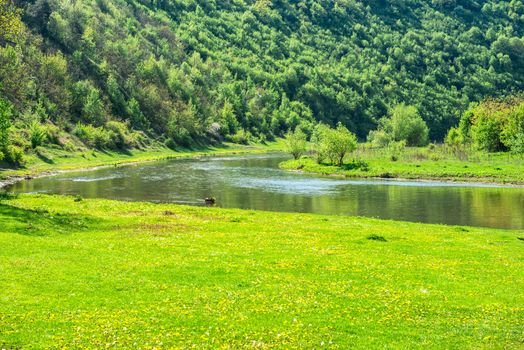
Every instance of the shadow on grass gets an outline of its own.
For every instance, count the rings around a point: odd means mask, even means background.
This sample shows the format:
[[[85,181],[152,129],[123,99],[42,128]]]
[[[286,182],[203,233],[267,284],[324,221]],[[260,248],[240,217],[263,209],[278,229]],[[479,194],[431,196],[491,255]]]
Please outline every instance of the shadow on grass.
[[[41,152],[37,152],[36,154],[39,159],[48,164],[55,164],[54,160],[51,159]]]
[[[349,163],[345,163],[339,166],[334,165],[329,163],[322,163],[322,165],[327,166],[334,166],[346,171],[353,170],[358,170],[367,171],[369,170],[369,166],[366,162],[359,160],[353,160],[353,161]]]
[[[29,236],[48,236],[58,234],[70,234],[99,226],[101,223],[99,219],[91,217],[58,213],[52,213],[45,210],[31,210],[23,209],[10,205],[5,202],[0,202],[0,232],[4,232]]]
[[[189,152],[207,152],[219,149],[222,150],[226,150],[231,148],[230,146],[223,144],[195,144],[195,145],[183,147],[181,146],[170,148],[172,150],[176,152],[184,153]]]

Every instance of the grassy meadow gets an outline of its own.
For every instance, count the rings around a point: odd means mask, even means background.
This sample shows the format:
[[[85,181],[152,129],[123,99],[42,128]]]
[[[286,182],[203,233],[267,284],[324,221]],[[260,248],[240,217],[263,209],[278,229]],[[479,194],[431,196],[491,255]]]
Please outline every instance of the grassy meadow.
[[[297,160],[290,160],[281,164],[281,168],[325,175],[336,175],[355,178],[390,178],[470,182],[503,183],[524,185],[524,159],[522,155],[513,155],[509,153],[491,153],[470,151],[466,153],[456,154],[448,151],[444,145],[438,145],[431,147],[420,147],[408,148],[393,152],[387,149],[372,149],[366,144],[361,144],[356,151],[347,156],[345,165],[339,166],[323,163],[319,165],[313,157],[305,156]]]
[[[61,196],[25,195],[17,197],[4,197],[0,203],[0,348],[67,348],[82,349],[105,348],[166,349],[316,348],[345,349],[400,348],[409,349],[516,349],[524,347],[524,232],[418,224],[359,218],[261,212],[81,199]]]

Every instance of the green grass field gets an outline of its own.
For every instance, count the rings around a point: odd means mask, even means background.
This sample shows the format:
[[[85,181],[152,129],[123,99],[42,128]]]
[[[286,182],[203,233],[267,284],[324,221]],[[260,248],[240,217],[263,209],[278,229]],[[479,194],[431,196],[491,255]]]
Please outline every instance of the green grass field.
[[[80,200],[61,196],[25,195],[17,198],[5,198],[0,204],[0,348],[15,349],[45,348],[90,349],[96,348],[181,349],[303,348],[362,349],[390,348],[411,349],[522,349],[524,344],[524,243],[524,232],[417,224],[358,218],[260,212],[96,200]]]
[[[428,148],[410,148],[398,155],[398,159],[393,161],[387,151],[381,150],[366,149],[361,145],[358,151],[348,156],[345,164],[341,167],[323,164],[319,164],[311,158],[305,157],[299,160],[291,160],[281,164],[282,168],[292,170],[300,170],[304,172],[328,175],[336,175],[357,178],[392,178],[472,182],[524,184],[524,158],[507,153],[491,154],[475,152],[464,160],[443,152],[442,147],[432,150]],[[361,162],[367,163],[363,167]]]

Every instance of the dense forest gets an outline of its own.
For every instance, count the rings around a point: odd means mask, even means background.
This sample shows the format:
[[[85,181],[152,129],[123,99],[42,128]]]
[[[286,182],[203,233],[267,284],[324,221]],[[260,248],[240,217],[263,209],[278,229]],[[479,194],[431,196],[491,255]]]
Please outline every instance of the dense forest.
[[[459,123],[460,117],[470,104],[488,97],[505,96],[524,89],[524,5],[521,0],[232,0],[2,0],[2,7],[17,7],[23,24],[12,34],[0,25],[0,113],[10,118],[13,144],[20,148],[36,147],[44,142],[52,142],[69,148],[77,141],[91,147],[114,148],[138,145],[153,137],[172,147],[228,140],[238,142],[273,139],[300,125],[305,132],[310,132],[318,121],[334,126],[341,123],[363,140],[397,104],[415,106],[428,125],[430,140],[442,140],[449,129]]]

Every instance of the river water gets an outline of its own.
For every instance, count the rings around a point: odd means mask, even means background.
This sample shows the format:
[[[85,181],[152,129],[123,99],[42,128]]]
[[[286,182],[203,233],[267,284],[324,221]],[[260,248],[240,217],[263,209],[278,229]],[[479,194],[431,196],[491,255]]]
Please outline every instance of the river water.
[[[501,228],[524,229],[524,188],[431,182],[376,180],[352,180],[301,174],[278,169],[278,164],[288,158],[281,154],[267,155],[228,156],[193,159],[173,160],[113,168],[106,168],[85,172],[73,172],[21,182],[11,186],[9,190],[16,193],[44,193],[78,195],[88,198],[106,198],[120,200],[162,202],[203,205],[205,197],[215,197],[217,206],[227,208],[237,208],[276,211],[360,216],[417,222]]]

